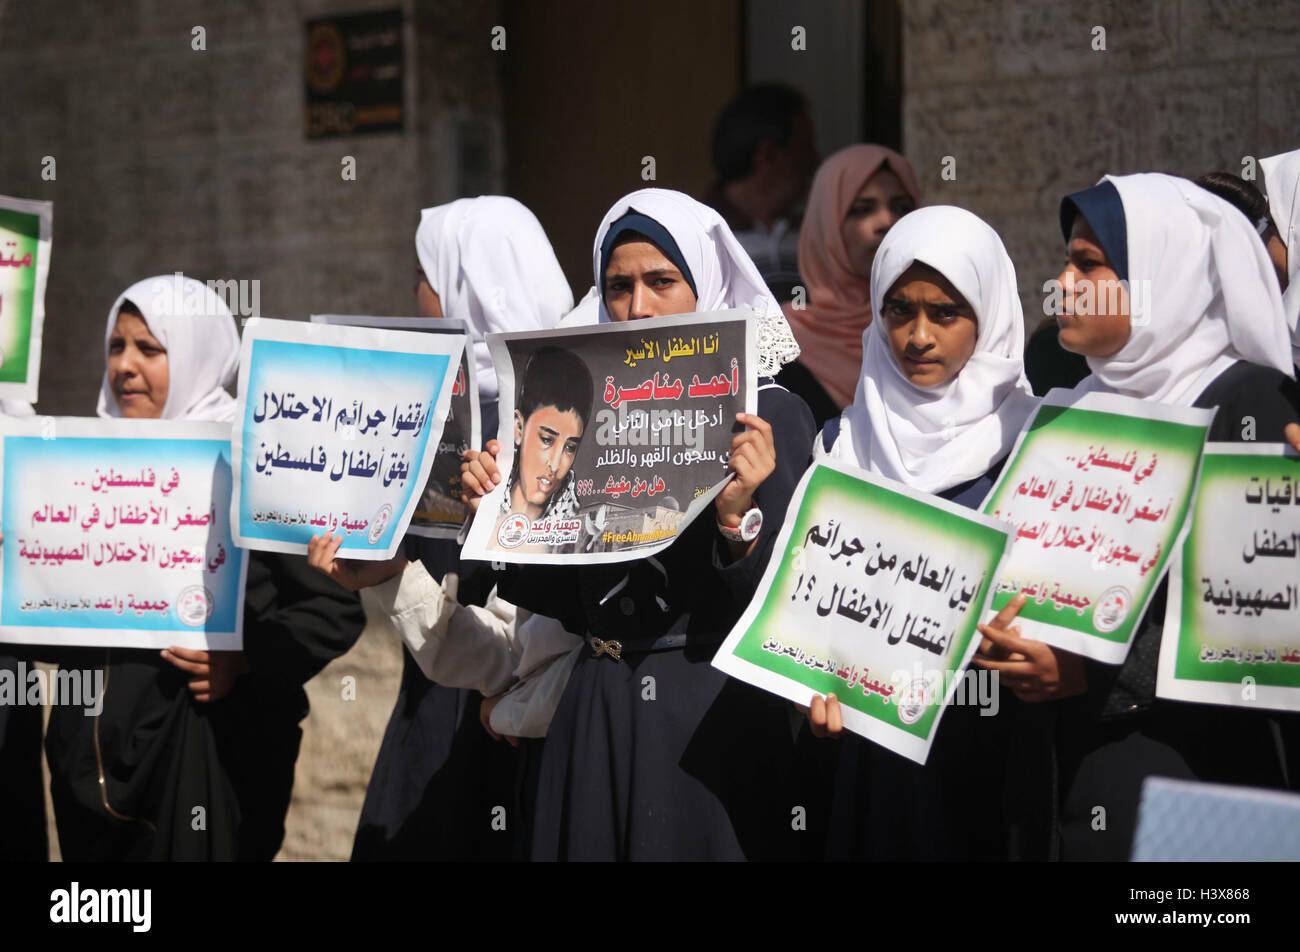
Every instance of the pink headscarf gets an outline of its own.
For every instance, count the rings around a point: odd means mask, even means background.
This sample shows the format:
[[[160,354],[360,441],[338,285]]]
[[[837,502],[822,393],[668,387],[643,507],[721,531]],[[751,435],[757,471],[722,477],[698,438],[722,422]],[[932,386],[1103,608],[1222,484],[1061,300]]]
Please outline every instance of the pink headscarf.
[[[802,351],[800,360],[841,409],[852,402],[862,366],[862,336],[872,317],[869,283],[853,272],[841,230],[846,215],[862,186],[885,165],[897,175],[905,189],[919,205],[921,192],[914,170],[904,157],[889,148],[872,144],[857,144],[837,152],[823,162],[813,180],[807,210],[801,229],[798,258],[799,270],[809,295],[806,309],[795,309],[789,302],[782,307]]]

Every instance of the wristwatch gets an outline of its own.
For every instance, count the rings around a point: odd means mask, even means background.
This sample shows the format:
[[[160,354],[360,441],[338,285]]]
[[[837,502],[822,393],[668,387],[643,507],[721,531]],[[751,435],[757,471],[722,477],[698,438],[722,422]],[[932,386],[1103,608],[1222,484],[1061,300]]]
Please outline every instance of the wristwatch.
[[[763,522],[762,510],[755,506],[747,511],[742,517],[740,525],[736,528],[728,527],[719,522],[717,524],[718,531],[726,539],[733,542],[751,542],[759,535]]]

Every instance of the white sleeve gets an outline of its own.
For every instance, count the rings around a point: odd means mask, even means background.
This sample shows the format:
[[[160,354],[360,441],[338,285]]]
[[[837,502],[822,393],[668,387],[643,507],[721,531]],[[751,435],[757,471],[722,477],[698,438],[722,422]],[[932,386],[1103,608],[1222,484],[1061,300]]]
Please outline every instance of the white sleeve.
[[[432,579],[420,561],[412,561],[400,575],[380,585],[362,591],[367,614],[379,615],[391,624],[426,677],[444,686],[475,689],[488,696],[502,692],[511,684],[518,659],[514,625],[530,617],[496,596],[494,589],[485,607],[459,605],[455,599],[455,575],[447,575],[445,587]]]
[[[522,645],[517,673],[520,680],[509,690],[492,711],[490,723],[495,732],[515,737],[544,737],[580,652],[585,646],[583,639],[566,631],[558,621],[549,617],[534,615],[519,627],[518,641]]]

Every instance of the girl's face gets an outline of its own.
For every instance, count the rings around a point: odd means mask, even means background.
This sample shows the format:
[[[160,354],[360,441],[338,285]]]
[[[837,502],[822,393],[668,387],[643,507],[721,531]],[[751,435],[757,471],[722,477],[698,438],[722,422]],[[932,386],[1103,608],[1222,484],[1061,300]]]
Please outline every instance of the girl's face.
[[[979,325],[973,309],[959,292],[940,273],[926,266],[914,264],[895,281],[881,303],[881,316],[895,361],[909,382],[918,387],[929,388],[943,384],[957,376],[975,351]]]
[[[604,277],[604,301],[612,319],[620,322],[660,316],[690,313],[696,308],[696,297],[681,272],[654,243],[643,240],[633,240],[616,245],[611,254]]]
[[[532,518],[541,513],[556,490],[564,481],[571,469],[583,434],[583,421],[574,410],[562,411],[552,405],[539,407],[525,420],[519,411],[515,412],[515,441],[518,447],[519,479],[512,492],[517,512],[522,509]]]
[[[842,223],[842,235],[853,272],[863,281],[869,283],[874,256],[884,235],[902,216],[915,209],[915,203],[895,173],[887,168],[881,168],[867,180],[854,199]]]
[[[1059,342],[1064,349],[1084,356],[1111,357],[1127,343],[1130,335],[1129,297],[1097,237],[1082,214],[1076,215],[1068,244],[1065,269],[1058,278],[1063,290],[1063,313],[1057,315]]]
[[[441,318],[445,317],[441,304],[439,296],[422,273],[417,283],[416,292],[419,315],[425,318]]]
[[[167,399],[169,384],[168,360],[166,350],[153,336],[144,320],[137,315],[119,312],[109,341],[108,376],[111,389],[118,403],[121,415],[128,418],[160,418]]]

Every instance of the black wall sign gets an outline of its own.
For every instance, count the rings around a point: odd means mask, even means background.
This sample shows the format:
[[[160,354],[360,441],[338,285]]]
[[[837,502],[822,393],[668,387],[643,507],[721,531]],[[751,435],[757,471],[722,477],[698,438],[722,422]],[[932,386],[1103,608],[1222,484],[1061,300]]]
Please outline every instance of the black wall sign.
[[[392,10],[306,20],[304,132],[307,138],[321,138],[374,132],[399,131],[403,128],[403,87],[402,10]]]

